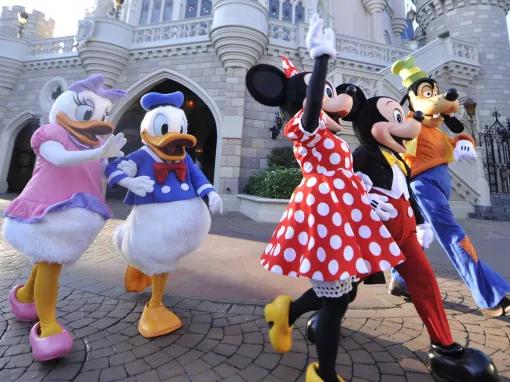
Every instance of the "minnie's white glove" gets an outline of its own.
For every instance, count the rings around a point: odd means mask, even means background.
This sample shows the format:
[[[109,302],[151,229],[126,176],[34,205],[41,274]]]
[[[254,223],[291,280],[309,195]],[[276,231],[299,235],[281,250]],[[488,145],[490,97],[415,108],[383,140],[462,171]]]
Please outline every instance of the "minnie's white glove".
[[[392,218],[395,218],[398,214],[398,213],[394,206],[390,203],[388,203],[388,197],[374,193],[369,193],[368,196],[370,204],[376,213],[382,221],[387,221]]]
[[[434,234],[431,225],[428,223],[422,223],[424,224],[417,225],[416,229],[417,233],[417,239],[419,243],[422,247],[426,249],[430,247],[430,246],[434,240]]]
[[[154,188],[154,180],[147,176],[140,176],[135,178],[129,177],[119,180],[118,184],[127,189],[136,195],[141,197],[145,197],[147,193],[153,192]]]
[[[455,148],[453,153],[455,161],[472,160],[472,161],[476,160],[477,156],[476,151],[472,142],[468,140],[459,140],[456,144]]]
[[[365,191],[368,192],[370,191],[373,185],[373,183],[368,175],[365,174],[360,171],[359,171],[354,174],[361,180],[365,187]]]
[[[336,37],[334,31],[330,28],[326,28],[323,32],[323,21],[318,14],[314,14],[311,19],[308,31],[306,37],[306,45],[309,51],[311,58],[314,59],[326,54],[335,59],[337,53],[336,50]]]
[[[223,202],[219,194],[214,191],[212,191],[207,195],[208,197],[208,204],[211,214],[217,215],[221,215],[223,212]]]
[[[117,166],[118,169],[122,171],[127,175],[132,178],[136,176],[137,170],[137,166],[135,162],[131,160],[122,160]]]

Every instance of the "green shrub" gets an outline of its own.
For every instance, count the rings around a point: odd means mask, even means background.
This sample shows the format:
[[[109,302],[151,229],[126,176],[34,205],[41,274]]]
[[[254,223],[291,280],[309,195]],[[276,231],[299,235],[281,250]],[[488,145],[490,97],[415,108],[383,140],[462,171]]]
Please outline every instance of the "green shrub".
[[[251,176],[244,191],[248,194],[263,197],[277,199],[289,199],[295,189],[302,179],[302,174],[300,168],[293,168],[273,167],[257,173]]]
[[[294,156],[293,153],[292,147],[281,147],[277,148],[273,148],[267,158],[268,160],[268,167],[271,168],[275,167],[294,168],[299,168]]]

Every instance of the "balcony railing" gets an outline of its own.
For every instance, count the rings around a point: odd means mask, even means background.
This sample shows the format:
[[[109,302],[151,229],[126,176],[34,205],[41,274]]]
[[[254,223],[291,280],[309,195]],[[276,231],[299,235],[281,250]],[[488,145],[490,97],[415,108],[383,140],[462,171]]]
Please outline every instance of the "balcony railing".
[[[74,56],[77,54],[75,37],[73,36],[47,39],[35,40],[30,43],[29,52],[30,60],[38,59],[37,60],[49,58],[64,58]]]

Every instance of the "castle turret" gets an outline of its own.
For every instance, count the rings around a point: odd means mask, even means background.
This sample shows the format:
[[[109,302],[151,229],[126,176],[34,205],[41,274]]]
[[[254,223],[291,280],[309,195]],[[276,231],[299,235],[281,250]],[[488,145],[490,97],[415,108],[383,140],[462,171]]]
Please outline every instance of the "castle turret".
[[[44,13],[34,10],[30,13],[27,12],[28,18],[28,22],[23,28],[23,39],[27,40],[31,40],[49,38],[53,37],[53,33],[55,25],[55,21],[51,18],[47,18]],[[6,6],[2,7],[2,10],[0,18],[0,36],[4,37],[17,38],[19,30],[18,15],[19,13],[26,12],[24,7],[15,5],[10,8]]]

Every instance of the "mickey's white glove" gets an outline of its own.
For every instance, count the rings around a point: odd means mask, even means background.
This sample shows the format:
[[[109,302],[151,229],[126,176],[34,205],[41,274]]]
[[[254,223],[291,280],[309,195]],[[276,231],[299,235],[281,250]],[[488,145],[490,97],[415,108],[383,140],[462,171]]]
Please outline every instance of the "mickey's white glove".
[[[334,31],[330,28],[326,28],[323,32],[323,21],[318,14],[314,14],[311,19],[308,31],[306,37],[306,45],[309,51],[311,58],[314,59],[326,54],[335,59],[337,53],[336,50],[336,37]]]
[[[455,162],[456,161],[471,160],[472,161],[476,160],[477,156],[474,146],[472,142],[468,140],[459,140],[456,144],[453,155],[454,155]]]
[[[137,166],[135,162],[131,160],[122,160],[117,166],[118,169],[122,171],[127,175],[132,178],[136,176],[137,170]]]
[[[419,243],[422,247],[426,249],[430,247],[430,246],[434,240],[434,234],[431,225],[428,223],[422,223],[424,224],[417,225],[416,229],[417,235],[417,239]]]
[[[365,187],[365,191],[368,192],[370,191],[373,185],[373,183],[368,175],[365,174],[360,171],[359,171],[354,174],[361,180]]]
[[[382,221],[387,221],[392,218],[395,218],[398,214],[398,213],[394,206],[390,203],[388,203],[388,197],[381,195],[373,193],[369,193],[368,196],[370,204],[376,213]]]
[[[207,196],[208,196],[208,204],[211,214],[217,215],[221,215],[223,212],[223,202],[220,196],[215,191],[211,191]]]
[[[136,195],[141,197],[145,197],[147,193],[153,192],[154,188],[154,180],[147,176],[140,176],[135,178],[127,177],[119,181],[118,184],[126,188],[130,191]]]
[[[111,136],[105,141],[103,145],[98,148],[99,159],[105,158],[120,157],[124,156],[124,154],[120,149],[127,143],[127,139],[125,138],[123,133],[119,133]]]

